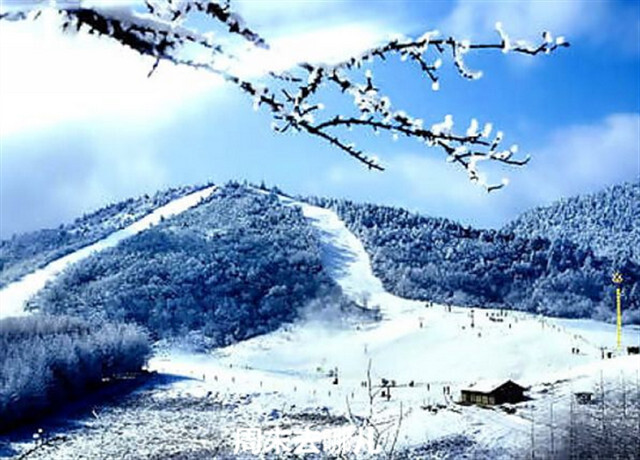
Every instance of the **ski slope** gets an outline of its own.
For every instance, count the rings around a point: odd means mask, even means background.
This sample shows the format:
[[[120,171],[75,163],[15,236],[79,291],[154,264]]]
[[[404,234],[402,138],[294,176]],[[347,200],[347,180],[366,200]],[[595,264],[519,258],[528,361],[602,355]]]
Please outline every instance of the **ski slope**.
[[[316,229],[321,243],[321,257],[324,267],[330,276],[337,281],[345,294],[356,300],[360,300],[366,296],[376,296],[384,293],[382,283],[373,273],[369,257],[361,241],[347,229],[345,225],[332,210],[297,202],[290,202],[290,205],[299,206],[306,217]]]
[[[379,308],[384,317],[388,319],[404,310],[412,308],[417,303],[391,295],[385,291],[381,281],[373,272],[370,258],[364,247],[363,243],[350,231],[334,211],[295,200],[281,195],[280,200],[286,205],[299,207],[304,215],[315,228],[320,244],[320,250],[321,260],[326,271],[342,289],[343,293],[359,304],[366,304],[371,307]]]
[[[85,259],[93,254],[115,246],[123,240],[139,233],[156,225],[162,220],[179,214],[197,205],[203,199],[207,198],[216,190],[216,186],[210,186],[170,202],[130,225],[109,235],[105,238],[72,253],[62,257],[0,290],[0,319],[7,317],[25,315],[25,303],[46,285],[50,281],[71,265]]]
[[[257,426],[268,431],[281,425],[293,438],[309,425],[323,436],[330,436],[337,430],[349,431],[352,425],[324,425],[319,421],[305,423],[296,418],[282,419],[283,415],[318,414],[366,416],[371,409],[369,390],[363,385],[370,365],[373,390],[377,392],[382,378],[395,381],[390,399],[374,397],[374,422],[390,421],[393,428],[403,410],[398,449],[461,435],[472,440],[480,446],[504,449],[504,453],[490,458],[513,458],[513,453],[529,443],[534,418],[537,443],[547,445],[549,401],[553,401],[555,421],[567,419],[575,388],[594,390],[603,378],[635,380],[640,363],[637,355],[601,360],[601,347],[612,347],[616,340],[612,326],[594,321],[545,318],[518,312],[450,307],[403,299],[388,293],[373,272],[369,257],[360,241],[333,211],[282,197],[283,204],[299,207],[319,235],[321,258],[328,273],[355,302],[380,308],[383,320],[343,319],[344,314],[330,305],[310,307],[301,320],[264,335],[204,354],[171,349],[156,354],[149,364],[150,370],[189,378],[154,390],[152,404],[161,408],[163,400],[187,399],[195,405],[213,399],[230,403],[232,412],[221,415],[212,412],[205,418],[184,405],[168,430],[161,421],[148,422],[145,413],[122,411],[101,430],[78,430],[56,451],[60,458],[75,458],[80,451],[87,459],[104,455],[105,443],[116,452],[125,452],[128,439],[156,440],[155,445],[173,445],[200,428],[219,425],[230,440],[240,427]],[[24,301],[70,264],[157,223],[160,219],[186,210],[214,191],[213,187],[167,205],[123,231],[48,266],[21,281],[12,309],[20,315]],[[456,404],[461,390],[472,385],[508,379],[530,388],[531,401],[518,404],[513,415],[495,408],[466,407]],[[626,327],[623,338],[625,345],[638,344],[639,328]],[[4,316],[6,293],[0,292]],[[580,348],[579,354],[572,353],[571,348]],[[338,381],[328,374],[337,372]],[[174,439],[170,432],[182,433]]]
[[[406,447],[449,436],[463,434],[484,445],[517,449],[529,441],[531,427],[526,415],[456,405],[460,390],[476,383],[511,379],[531,389],[531,394],[547,395],[548,387],[569,380],[579,382],[582,386],[593,387],[601,372],[623,375],[625,371],[634,379],[639,357],[622,357],[612,360],[602,360],[600,346],[613,346],[615,338],[608,325],[596,322],[558,320],[509,311],[475,310],[437,305],[427,308],[424,302],[406,300],[387,293],[372,271],[370,260],[362,244],[333,211],[282,197],[284,204],[299,207],[315,228],[320,239],[322,260],[328,272],[350,297],[359,302],[365,297],[382,312],[382,321],[347,324],[323,312],[271,333],[220,349],[209,355],[171,354],[155,357],[150,366],[157,371],[193,377],[199,380],[181,384],[178,391],[200,397],[213,393],[232,398],[240,394],[253,394],[252,402],[244,410],[253,412],[259,420],[275,410],[283,412],[322,407],[336,414],[346,414],[348,405],[355,414],[368,411],[368,390],[362,386],[370,362],[373,384],[379,384],[382,377],[397,382],[390,401],[378,399],[376,403],[381,418],[397,419],[400,403],[404,409],[401,445]],[[638,343],[638,328],[624,328],[624,342],[628,344]],[[572,388],[566,383],[553,397],[569,402]],[[547,406],[541,403],[526,410],[545,412]],[[339,382],[335,385],[328,371],[337,371]],[[441,405],[436,414],[424,408]],[[561,418],[562,409],[558,403],[556,418]],[[571,353],[571,348],[580,348],[580,354]]]

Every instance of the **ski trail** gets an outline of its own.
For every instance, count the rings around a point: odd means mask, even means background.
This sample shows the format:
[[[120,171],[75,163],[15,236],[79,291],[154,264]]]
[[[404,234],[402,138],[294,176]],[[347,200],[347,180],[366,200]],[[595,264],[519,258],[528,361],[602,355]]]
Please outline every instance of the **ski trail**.
[[[334,211],[302,202],[293,200],[287,197],[279,196],[281,202],[287,205],[299,207],[304,215],[311,223],[318,232],[320,243],[320,253],[322,264],[329,274],[343,290],[345,294],[360,303],[373,296],[386,293],[381,282],[373,272],[370,258],[362,243],[347,227]]]
[[[344,294],[360,304],[366,303],[369,308],[377,307],[386,319],[402,317],[404,313],[415,311],[416,307],[422,303],[398,297],[386,291],[381,281],[373,272],[371,260],[360,239],[350,231],[334,210],[316,206],[279,195],[281,202],[287,205],[299,207],[304,215],[311,223],[318,233],[320,245],[320,253],[323,266],[329,275],[342,289]]]
[[[137,234],[157,224],[164,218],[168,218],[179,214],[195,206],[203,199],[208,197],[216,190],[217,186],[210,186],[175,200],[157,209],[129,226],[113,233],[105,238],[58,259],[0,290],[0,319],[12,316],[20,316],[26,314],[24,307],[26,302],[45,286],[47,282],[53,279],[69,266],[105,249],[112,248],[125,239]]]
[[[301,209],[305,217],[310,220],[319,233],[321,257],[323,264],[330,276],[334,278],[346,294],[353,297],[357,300],[362,301],[363,296],[385,293],[381,281],[374,275],[369,256],[360,240],[352,233],[347,228],[343,221],[331,210],[302,203],[296,203]]]
[[[378,309],[386,320],[404,317],[406,313],[411,313],[424,304],[417,301],[401,298],[386,291],[381,281],[373,272],[371,260],[359,238],[350,231],[335,211],[296,200],[283,195],[278,195],[279,200],[285,205],[298,207],[316,230],[319,238],[321,263],[329,275],[342,289],[344,294],[360,305]],[[266,195],[271,193],[254,187],[253,190],[257,193]]]

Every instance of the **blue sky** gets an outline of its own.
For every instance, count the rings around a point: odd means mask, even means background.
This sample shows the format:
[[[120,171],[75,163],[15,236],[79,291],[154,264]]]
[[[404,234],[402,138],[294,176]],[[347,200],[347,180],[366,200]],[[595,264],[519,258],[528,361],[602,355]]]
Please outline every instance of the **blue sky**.
[[[322,60],[357,52],[396,34],[416,36],[433,29],[462,38],[496,41],[493,25],[499,20],[514,38],[536,40],[543,29],[566,37],[573,45],[549,56],[533,58],[495,52],[475,53],[466,59],[470,67],[484,71],[482,80],[464,81],[451,70],[451,61],[444,61],[440,92],[435,92],[415,69],[398,60],[373,67],[375,78],[392,97],[395,106],[425,120],[428,126],[450,113],[463,130],[473,117],[505,132],[505,143],[517,143],[523,153],[530,153],[533,161],[524,169],[496,171],[510,178],[510,186],[490,194],[467,181],[465,173],[445,162],[442,152],[408,140],[395,141],[353,131],[353,139],[379,156],[387,171],[371,172],[322,141],[299,134],[278,134],[271,131],[269,113],[251,110],[251,101],[237,90],[204,73],[162,65],[151,79],[146,78],[149,62],[105,40],[82,36],[61,36],[52,20],[0,25],[0,235],[56,225],[110,202],[174,185],[239,179],[278,185],[289,193],[314,194],[399,205],[427,214],[450,217],[479,227],[500,226],[526,209],[578,193],[594,191],[608,185],[640,179],[640,10],[637,2],[588,0],[499,2],[343,1],[245,1],[235,3],[247,22],[278,46],[283,67],[306,57]],[[328,103],[337,103],[335,95],[327,94]]]

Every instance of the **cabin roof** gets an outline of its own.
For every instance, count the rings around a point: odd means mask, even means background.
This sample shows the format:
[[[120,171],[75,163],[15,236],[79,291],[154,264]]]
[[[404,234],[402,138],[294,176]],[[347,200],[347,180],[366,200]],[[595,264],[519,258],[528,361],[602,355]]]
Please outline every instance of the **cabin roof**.
[[[465,391],[471,391],[485,393],[490,393],[507,384],[510,383],[519,387],[523,389],[525,388],[509,379],[502,379],[500,380],[494,379],[490,380],[484,380],[475,382],[462,390]]]

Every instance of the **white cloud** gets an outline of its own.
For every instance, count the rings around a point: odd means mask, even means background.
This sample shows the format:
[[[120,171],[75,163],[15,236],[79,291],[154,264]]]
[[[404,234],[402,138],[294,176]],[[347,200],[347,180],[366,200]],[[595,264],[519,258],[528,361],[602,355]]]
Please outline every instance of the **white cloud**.
[[[65,35],[61,33],[59,19],[50,13],[35,21],[4,22],[0,29],[0,136],[4,137],[27,130],[35,130],[63,122],[88,122],[100,117],[123,118],[141,125],[153,123],[171,118],[174,111],[189,99],[219,84],[219,77],[167,64],[161,66],[151,79],[146,77],[154,62],[110,41],[85,34]]]
[[[374,46],[391,34],[390,29],[371,23],[349,23],[335,25],[325,24],[320,28],[313,28],[290,35],[286,35],[270,40],[270,50],[252,49],[245,56],[241,55],[239,64],[232,69],[234,73],[247,77],[253,77],[263,75],[270,71],[281,72],[292,68],[298,63],[304,62],[329,64],[339,62],[351,56],[356,55]]]
[[[530,167],[531,173],[527,182],[528,189],[547,199],[551,199],[555,196],[566,196],[589,190],[596,190],[604,186],[626,180],[640,180],[640,114],[636,113],[611,114],[599,122],[571,126],[552,133],[547,143],[538,149]]]
[[[223,117],[244,99],[229,97],[236,89],[221,83],[220,79],[210,74],[163,63],[150,79],[146,77],[154,62],[110,40],[84,34],[66,35],[61,33],[59,20],[53,15],[47,13],[37,21],[0,22],[0,189],[0,233],[4,236],[12,232],[53,225],[111,201],[157,189],[184,180],[173,168],[183,155],[182,149],[193,149],[194,143],[209,139],[212,123],[199,117]],[[343,13],[336,3],[315,2],[311,5],[288,4],[286,19],[280,18],[274,23],[273,11],[266,9],[263,2],[248,2],[255,11],[249,19],[258,18],[257,31],[265,24],[272,49],[265,53],[247,53],[241,71],[255,78],[267,70],[283,70],[302,60],[324,61],[338,59],[364,50],[386,35],[391,26]],[[213,168],[206,158],[193,164],[193,169]],[[256,116],[251,111],[251,101],[246,99],[247,116]],[[169,158],[167,145],[175,146],[175,154]],[[331,21],[323,13],[331,10]],[[182,135],[192,136],[188,139],[175,138]],[[229,128],[219,124],[217,130]]]
[[[162,140],[146,129],[124,123],[103,123],[98,131],[81,124],[71,133],[53,129],[26,136],[13,137],[2,142],[3,156],[0,171],[0,236],[6,237],[15,232],[38,228],[55,226],[62,221],[68,221],[85,212],[92,211],[107,203],[163,188],[169,183],[170,172],[164,163],[158,162],[156,153]]]
[[[293,24],[308,23],[319,17],[326,17],[327,14],[335,13],[341,15],[343,10],[344,2],[326,1],[274,0],[265,1],[247,0],[235,0],[232,5],[234,9],[241,15],[249,27],[253,27],[261,29],[266,28],[275,31],[285,25],[290,28]]]
[[[163,63],[150,79],[147,75],[153,64],[153,59],[144,57],[112,41],[82,33],[72,35],[60,33],[60,20],[54,13],[47,13],[35,21],[4,22],[0,30],[0,138],[61,123],[96,122],[102,119],[128,120],[139,125],[151,125],[175,118],[177,113],[200,95],[222,85],[221,79],[212,74]],[[294,21],[277,29],[269,51],[253,50],[245,53],[237,52],[243,59],[233,69],[246,77],[257,77],[270,70],[285,70],[302,61],[328,61],[341,59],[370,47],[388,34],[389,28],[374,22],[342,22],[330,24],[313,20],[301,23]],[[261,10],[254,4],[253,9]]]
[[[543,1],[536,0],[506,1],[460,0],[449,16],[444,22],[443,29],[448,33],[467,35],[463,38],[474,38],[485,37],[493,32],[497,21],[502,22],[509,33],[514,36],[522,34],[526,37],[533,37],[545,30],[550,30],[558,34],[577,35],[589,30],[597,21],[606,7],[606,2],[599,0]]]

